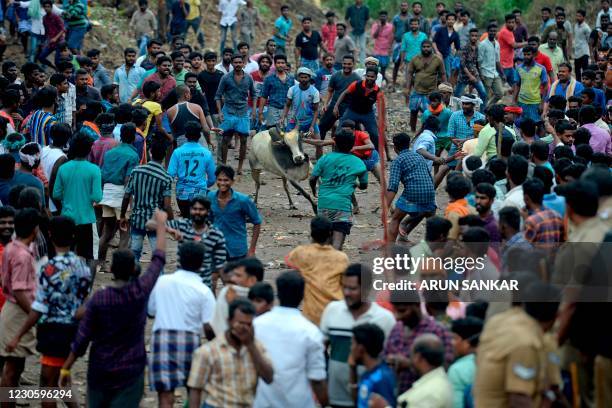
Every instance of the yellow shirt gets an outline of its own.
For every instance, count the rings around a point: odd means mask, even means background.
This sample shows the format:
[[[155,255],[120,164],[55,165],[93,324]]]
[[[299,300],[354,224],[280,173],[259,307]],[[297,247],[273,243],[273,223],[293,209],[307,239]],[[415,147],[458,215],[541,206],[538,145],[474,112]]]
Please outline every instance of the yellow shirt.
[[[188,3],[190,8],[186,20],[192,20],[200,16],[200,8],[201,0],[187,0],[187,4]]]
[[[148,101],[142,102],[142,99],[138,99],[132,104],[135,106],[140,105],[147,110],[149,114],[147,118],[146,125],[144,132],[143,133],[148,136],[152,121],[154,121],[156,116],[163,113],[163,111],[160,104],[156,102],[152,101]]]
[[[302,311],[305,317],[318,326],[325,306],[332,301],[344,299],[341,284],[341,278],[349,263],[347,255],[329,245],[313,244],[299,246],[291,251],[287,256],[285,261],[288,266],[299,271],[306,282]]]

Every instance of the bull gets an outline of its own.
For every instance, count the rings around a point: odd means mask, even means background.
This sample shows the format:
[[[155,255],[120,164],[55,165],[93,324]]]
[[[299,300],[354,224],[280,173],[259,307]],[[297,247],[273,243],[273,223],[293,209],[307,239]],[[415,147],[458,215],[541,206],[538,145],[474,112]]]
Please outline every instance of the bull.
[[[296,209],[289,191],[287,180],[311,203],[314,213],[318,213],[316,204],[310,195],[298,182],[308,178],[312,169],[309,159],[303,148],[303,137],[297,128],[289,132],[282,132],[276,128],[271,128],[260,132],[253,136],[251,149],[248,157],[252,177],[256,185],[255,204],[258,200],[258,195],[261,184],[260,176],[263,169],[281,177],[286,194],[291,208]]]

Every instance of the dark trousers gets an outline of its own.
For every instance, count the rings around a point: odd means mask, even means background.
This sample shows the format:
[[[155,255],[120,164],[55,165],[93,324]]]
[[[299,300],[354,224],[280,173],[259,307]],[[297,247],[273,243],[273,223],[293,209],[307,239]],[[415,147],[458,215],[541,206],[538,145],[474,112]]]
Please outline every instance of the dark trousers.
[[[325,138],[327,132],[332,129],[338,118],[334,115],[333,110],[333,104],[330,104],[329,108],[325,112],[321,118],[319,122],[319,128],[322,141]],[[346,108],[341,106],[339,109],[339,117],[342,117]]]
[[[180,211],[181,217],[186,218],[190,218],[190,205],[191,201],[189,200],[181,200],[177,199],[176,201]]]
[[[135,407],[139,407],[144,391],[144,373],[142,373],[133,383],[121,389],[117,390],[97,389],[90,386],[87,391],[88,408],[112,408]]]
[[[94,259],[93,242],[93,224],[85,224],[81,225],[76,225],[76,254],[82,257],[86,260],[89,261]]]
[[[581,76],[583,71],[587,69],[589,62],[589,57],[590,56],[586,55],[579,58],[575,59],[575,73],[576,79],[577,81],[581,81]]]

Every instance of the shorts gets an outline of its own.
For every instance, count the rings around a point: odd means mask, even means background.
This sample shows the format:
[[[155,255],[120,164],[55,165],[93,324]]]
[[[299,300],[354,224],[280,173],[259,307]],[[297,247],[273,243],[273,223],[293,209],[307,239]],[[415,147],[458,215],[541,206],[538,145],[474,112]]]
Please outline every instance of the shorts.
[[[398,63],[400,59],[401,53],[401,42],[394,42],[392,52],[392,58],[394,63]]]
[[[451,145],[452,147],[452,142],[450,137],[437,137],[435,143],[436,152],[440,152],[446,150],[447,152],[450,151]]]
[[[352,212],[348,212],[340,210],[330,209],[318,208],[318,215],[322,216],[328,219],[332,224],[332,231],[337,231],[342,233],[346,235],[350,235],[351,228],[353,224],[353,216]]]
[[[224,120],[219,126],[224,132],[234,131],[243,135],[248,135],[250,131],[250,118],[248,113],[241,117],[230,114],[223,110]]]
[[[25,358],[36,353],[36,334],[34,326],[22,336],[15,350],[11,352],[7,352],[5,348],[8,343],[13,340],[18,333],[25,322],[28,318],[28,314],[23,311],[20,306],[11,301],[6,301],[0,313],[0,356],[5,357]]]
[[[297,122],[295,121],[291,121],[289,122],[288,122],[285,130],[286,132],[290,132],[292,130],[296,128]],[[311,121],[309,121],[303,124],[300,124],[299,129],[300,132],[306,132],[308,131],[310,127]],[[320,135],[319,125],[316,122],[313,128],[315,135]]]
[[[149,380],[151,389],[158,392],[167,391],[171,391],[177,388],[185,386],[189,375],[193,352],[200,346],[200,336],[195,333],[179,330],[165,330],[157,330],[152,333],[150,358],[149,365]]]
[[[116,208],[104,205],[102,205],[102,218],[113,218],[120,219],[121,209],[122,208]]]
[[[389,64],[389,60],[390,60],[389,56],[378,55],[374,55],[375,58],[378,59],[380,67],[382,68],[386,68]]]
[[[66,39],[67,44],[70,49],[75,49],[80,50],[82,47],[84,38],[87,31],[87,27],[80,27],[78,28],[71,28],[68,30],[67,41]]]
[[[429,104],[428,95],[424,94],[420,94],[415,91],[413,91],[410,96],[409,105],[409,110],[412,112],[419,112],[417,111],[425,112]]]
[[[517,83],[516,75],[517,77],[516,70],[513,68],[503,68],[504,75],[509,86],[511,87],[515,84]]]
[[[541,119],[540,113],[539,110],[540,104],[526,104],[519,102],[518,105],[521,109],[522,107],[522,112],[521,119],[529,118],[536,122],[540,121]]]
[[[77,225],[76,228],[75,240],[76,244],[76,254],[82,257],[88,261],[94,259],[94,243],[93,228],[93,224],[85,224],[81,225]]]
[[[268,128],[272,127],[276,125],[280,122],[280,118],[282,114],[283,110],[283,108],[278,108],[270,106],[268,106],[268,110],[264,113],[265,127]]]
[[[400,196],[395,203],[395,207],[400,210],[412,216],[423,214],[423,213],[434,212],[436,211],[436,207],[435,202],[430,204],[426,204],[414,203],[407,200],[402,196]]]
[[[67,358],[57,357],[42,355],[41,358],[41,365],[45,365],[46,366],[59,368],[63,367],[64,364]]]
[[[366,166],[367,171],[372,171],[376,165],[380,162],[380,158],[379,154],[377,150],[372,150],[371,154],[369,158],[362,158],[362,160]]]

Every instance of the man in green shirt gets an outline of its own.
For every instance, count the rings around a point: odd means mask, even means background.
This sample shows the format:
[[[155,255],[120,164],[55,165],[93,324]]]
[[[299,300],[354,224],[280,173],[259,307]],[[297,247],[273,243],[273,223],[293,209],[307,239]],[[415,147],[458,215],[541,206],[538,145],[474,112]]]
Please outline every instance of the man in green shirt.
[[[74,55],[79,55],[83,44],[84,37],[89,26],[89,22],[87,18],[85,5],[79,0],[71,0],[69,5],[65,9],[63,15],[68,28],[68,33],[66,41],[71,51]]]
[[[94,260],[94,231],[93,227],[96,222],[96,215],[94,211],[94,205],[102,200],[101,168],[87,160],[93,141],[86,135],[79,133],[71,143],[69,156],[74,157],[59,168],[53,190],[53,197],[57,202],[61,202],[61,215],[72,218],[77,226],[76,237],[76,253],[89,261]]]
[[[488,122],[480,131],[478,135],[478,142],[472,155],[483,158],[483,154],[486,154],[486,160],[489,160],[498,154],[497,148],[498,144],[497,138],[499,126],[503,126],[502,133],[502,137],[513,137],[511,132],[504,126],[504,118],[505,114],[503,105],[494,105],[487,109],[486,113],[487,121]]]
[[[318,214],[327,218],[332,222],[332,244],[336,249],[341,250],[346,236],[350,234],[353,220],[352,196],[355,190],[357,178],[361,191],[367,188],[368,179],[366,166],[361,159],[351,153],[351,149],[354,147],[355,137],[353,133],[343,128],[334,137],[336,151],[324,155],[316,164],[310,179],[310,184],[314,197],[317,198],[317,184],[320,178],[318,205]]]

